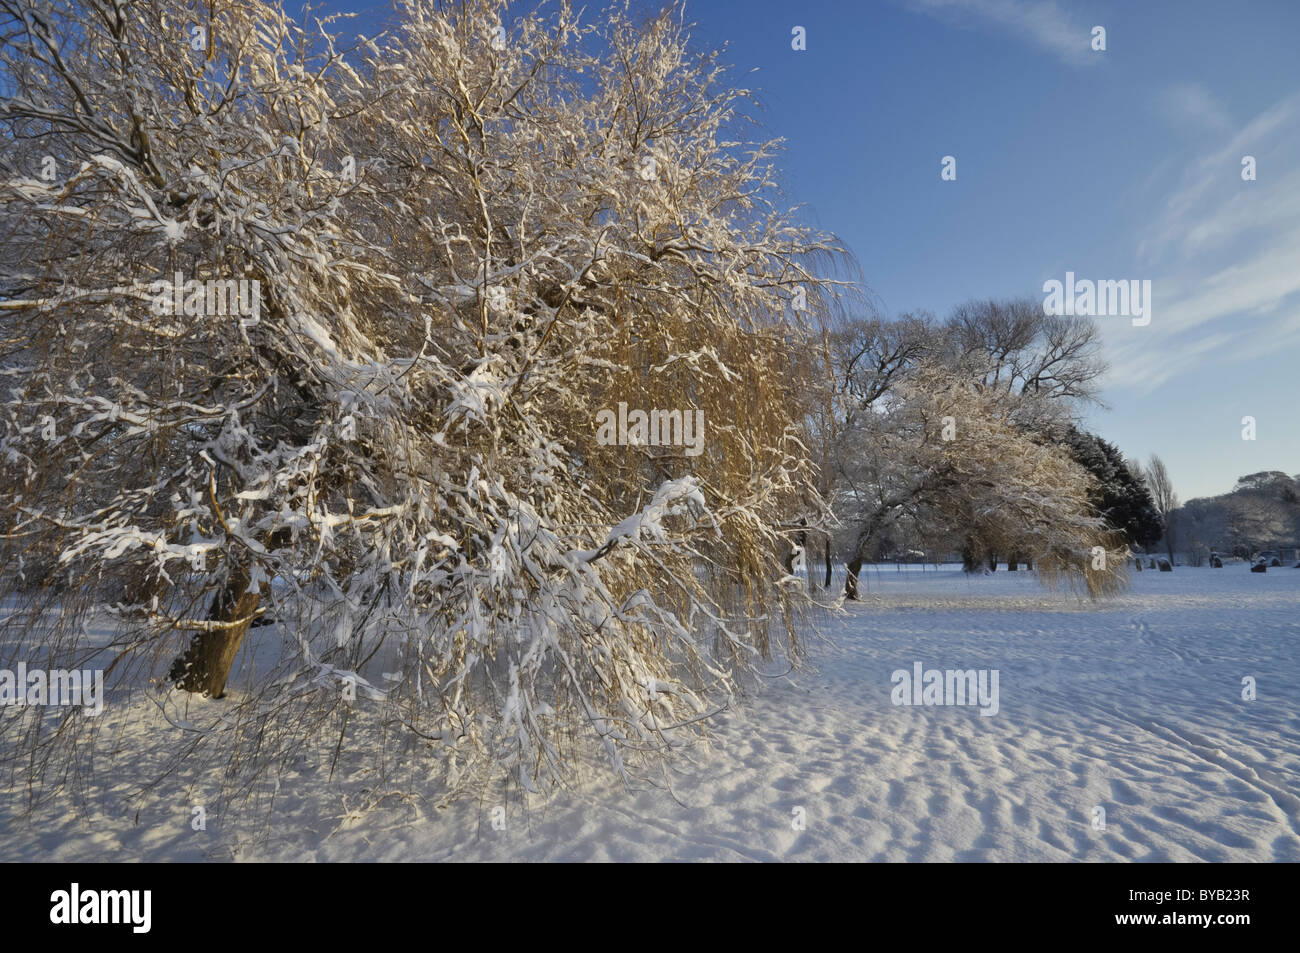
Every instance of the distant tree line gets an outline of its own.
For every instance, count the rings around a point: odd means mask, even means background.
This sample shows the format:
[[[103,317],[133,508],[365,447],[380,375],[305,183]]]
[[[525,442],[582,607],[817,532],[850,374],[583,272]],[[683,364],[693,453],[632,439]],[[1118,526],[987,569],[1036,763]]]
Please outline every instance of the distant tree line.
[[[1168,553],[1182,552],[1191,565],[1201,565],[1212,552],[1245,559],[1263,550],[1289,550],[1300,546],[1300,474],[1292,476],[1280,471],[1261,471],[1240,477],[1231,491],[1214,497],[1192,499],[1171,511],[1165,542]]]

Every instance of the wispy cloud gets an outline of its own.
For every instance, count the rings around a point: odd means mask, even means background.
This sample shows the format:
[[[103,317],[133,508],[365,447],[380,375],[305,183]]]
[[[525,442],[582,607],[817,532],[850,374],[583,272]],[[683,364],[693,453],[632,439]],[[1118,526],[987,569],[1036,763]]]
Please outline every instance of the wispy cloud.
[[[1163,214],[1139,245],[1139,253],[1147,259],[1179,249],[1185,258],[1196,250],[1180,241],[1234,201],[1253,202],[1255,207],[1252,211],[1265,213],[1274,202],[1287,203],[1288,195],[1273,170],[1290,168],[1296,143],[1300,143],[1300,92],[1285,98],[1252,119],[1218,148],[1187,164],[1180,184],[1166,199]],[[1247,155],[1256,156],[1258,179],[1253,183],[1243,183],[1240,178],[1241,158]],[[1250,186],[1250,192],[1243,192],[1243,186]],[[1275,164],[1269,160],[1275,156],[1279,160]]]
[[[1084,65],[1097,61],[1090,47],[1092,24],[1086,24],[1071,15],[1055,0],[907,0],[907,8],[962,27],[990,25],[1055,54],[1073,65]]]
[[[1235,133],[1225,132],[1223,144],[1189,164],[1164,201],[1161,214],[1140,239],[1137,250],[1144,272],[1153,275],[1153,317],[1151,325],[1128,333],[1115,328],[1106,333],[1114,383],[1146,393],[1176,376],[1300,347],[1300,171],[1292,169],[1293,157],[1300,148],[1300,95],[1286,97],[1248,122]],[[1256,159],[1257,180],[1243,181],[1240,160],[1248,154]]]
[[[1233,124],[1227,112],[1203,84],[1195,82],[1185,82],[1166,87],[1157,96],[1157,107],[1161,113],[1175,124],[1189,128],[1198,133],[1208,132],[1221,133],[1230,130]]]

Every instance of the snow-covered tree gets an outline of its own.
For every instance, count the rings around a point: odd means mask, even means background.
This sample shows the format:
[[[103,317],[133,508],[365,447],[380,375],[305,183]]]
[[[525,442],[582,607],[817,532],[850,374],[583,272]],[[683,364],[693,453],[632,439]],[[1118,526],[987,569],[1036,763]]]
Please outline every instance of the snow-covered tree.
[[[1044,582],[1076,585],[1095,595],[1112,592],[1122,585],[1127,546],[1090,504],[1096,481],[1055,443],[1020,426],[1016,410],[1021,397],[984,390],[946,368],[920,365],[894,386],[888,398],[873,404],[872,412],[860,418],[843,451],[846,464],[836,504],[846,526],[843,548],[849,562],[846,596],[856,599],[858,572],[874,541],[898,527],[910,539],[958,540],[973,561],[994,552],[1022,553],[1032,561]]]
[[[34,0],[0,0],[6,165],[0,188],[0,333],[5,386],[0,451],[4,581],[32,599],[5,623],[16,651],[101,660],[124,685],[140,670],[163,676],[158,704],[186,715],[198,742],[228,762],[236,787],[329,729],[344,743],[349,716],[445,752],[449,781],[470,761],[506,768],[528,790],[561,776],[574,738],[591,738],[621,773],[632,757],[674,746],[729,700],[738,674],[779,651],[796,654],[800,591],[781,582],[790,521],[818,495],[803,444],[791,364],[804,347],[804,317],[824,309],[837,289],[821,267],[842,252],[833,241],[798,224],[774,185],[774,143],[749,141],[748,94],[729,86],[716,54],[693,52],[679,7],[639,22],[623,4],[586,26],[566,3],[548,13],[521,13],[489,0],[399,3],[399,27],[383,38],[346,41],[338,23],[299,24],[276,3],[89,0],[63,8]],[[703,417],[698,453],[665,430],[612,444],[598,439],[597,415],[620,405]],[[109,607],[120,625],[109,647],[85,641],[84,613]],[[76,739],[28,726],[12,738],[11,753]],[[235,661],[255,637],[249,666]]]
[[[1100,544],[1113,556],[1121,549],[1091,519],[1088,503],[1077,495],[1089,482],[1057,458],[1051,466],[1026,466],[1026,461],[1043,458],[1052,435],[1067,429],[1079,404],[1094,398],[1096,379],[1104,368],[1098,357],[1095,325],[1085,318],[1053,318],[1028,299],[966,303],[941,324],[927,314],[905,315],[890,323],[873,318],[843,322],[832,336],[829,358],[841,415],[834,466],[834,508],[842,523],[838,547],[849,566],[846,594],[854,598],[861,563],[901,544],[962,552],[970,570],[1005,555],[1013,568],[1020,559],[1034,566],[1036,553],[1073,551],[1069,561],[1053,557],[1042,578],[1063,577],[1085,583],[1091,592],[1107,591],[1119,582],[1110,570],[1093,578],[1077,554]],[[1039,522],[1022,520],[1024,493],[1058,493],[1061,512]]]

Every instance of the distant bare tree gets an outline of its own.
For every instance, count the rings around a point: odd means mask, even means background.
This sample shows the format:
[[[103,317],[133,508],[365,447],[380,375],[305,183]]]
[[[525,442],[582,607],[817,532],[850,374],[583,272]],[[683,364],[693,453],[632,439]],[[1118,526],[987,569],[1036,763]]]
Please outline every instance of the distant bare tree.
[[[1165,524],[1165,540],[1167,553],[1172,564],[1174,554],[1174,532],[1172,515],[1178,508],[1179,502],[1166,466],[1160,457],[1153,454],[1145,470],[1144,475],[1157,509]]]
[[[1098,327],[1091,318],[1078,316],[1054,316],[1045,314],[1040,303],[1031,297],[1006,300],[975,300],[957,306],[944,326],[944,339],[948,341],[952,359],[984,390],[1089,402],[1097,400],[1098,380],[1107,367],[1101,358]]]

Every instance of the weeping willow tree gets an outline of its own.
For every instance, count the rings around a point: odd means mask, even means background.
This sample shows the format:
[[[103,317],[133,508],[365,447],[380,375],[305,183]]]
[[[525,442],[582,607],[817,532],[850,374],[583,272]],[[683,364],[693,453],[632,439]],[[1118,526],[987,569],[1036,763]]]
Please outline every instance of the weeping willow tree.
[[[790,514],[818,499],[799,433],[797,381],[807,321],[834,305],[836,242],[799,224],[774,185],[775,143],[751,140],[750,95],[730,86],[715,53],[694,51],[679,7],[640,21],[618,6],[588,26],[564,3],[543,15],[484,1],[400,4],[397,28],[378,39],[350,38],[336,21],[297,24],[277,3],[88,0],[58,11],[28,0],[0,0],[6,164],[0,190],[3,584],[13,607],[3,622],[7,658],[108,670],[119,707],[148,697],[176,728],[175,765],[222,763],[228,791],[237,794],[326,737],[335,759],[357,738],[420,744],[453,786],[479,766],[536,791],[564,777],[576,749],[600,748],[620,775],[693,738],[732,697],[739,677],[773,655],[797,656],[801,590],[783,583]],[[33,711],[0,715],[6,760],[31,792],[53,789],[93,746],[94,721]],[[704,417],[698,449],[668,430],[616,443],[599,439],[599,413],[618,407]]]

